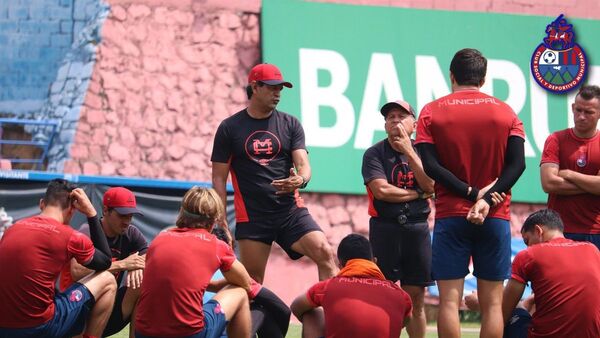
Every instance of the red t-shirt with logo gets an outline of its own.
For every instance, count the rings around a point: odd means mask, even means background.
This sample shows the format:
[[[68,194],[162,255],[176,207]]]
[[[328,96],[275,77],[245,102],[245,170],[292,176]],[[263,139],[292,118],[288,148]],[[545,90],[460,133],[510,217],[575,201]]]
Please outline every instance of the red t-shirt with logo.
[[[595,338],[600,337],[600,252],[593,244],[586,242],[576,242],[561,237],[547,242],[534,245],[518,253],[513,261],[511,278],[524,284],[530,281],[535,297],[536,311],[533,315],[532,322],[529,332],[529,338],[548,337],[560,337]]]
[[[140,299],[137,309],[136,328],[142,335],[164,337],[178,337],[192,335],[199,332],[204,328],[203,306],[203,295],[213,275],[217,270],[228,271],[236,259],[231,247],[204,229],[175,228],[161,233],[153,240],[146,254],[146,265]]]
[[[230,163],[230,169],[234,191],[234,203],[237,222],[247,222],[258,217],[288,213],[292,207],[303,207],[303,202],[298,193],[277,195],[276,190],[271,184],[272,180],[290,177],[290,169],[293,168],[292,151],[299,149],[305,149],[305,138],[304,131],[298,119],[288,114],[276,110],[266,119],[256,119],[251,117],[245,109],[220,122],[215,136],[211,162]]]
[[[501,100],[476,90],[461,90],[438,99],[426,105],[420,113],[417,126],[417,136],[415,144],[424,143],[434,144],[440,164],[451,172],[460,180],[481,189],[499,177],[503,168],[508,138],[512,136],[524,137],[523,125],[511,108]],[[474,203],[455,194],[442,185],[436,182],[435,186],[436,198],[436,218],[459,216],[465,216]],[[509,191],[506,200],[500,205],[491,209],[488,216],[508,220],[511,196]]]
[[[412,308],[412,303],[409,295],[398,286],[390,281],[371,278],[355,277],[335,277],[315,284],[307,292],[307,299],[316,306],[323,306],[326,326],[324,335],[328,338],[364,337],[395,338],[400,336],[405,318],[411,316]]]
[[[90,239],[84,235],[61,223],[51,218],[42,216],[35,216],[18,221],[6,231],[0,242],[0,266],[3,272],[0,281],[0,327],[7,328],[29,328],[38,326],[53,318],[54,312],[55,282],[63,266],[70,262],[71,258],[75,258],[80,264],[88,263],[93,257],[95,249]]]
[[[571,128],[552,133],[547,139],[542,154],[541,164],[548,163],[558,164],[560,170],[567,169],[584,174],[597,176],[600,169],[600,132],[591,138],[585,139],[577,137]],[[558,211],[564,223],[566,233],[600,234],[600,196],[588,193],[573,195],[563,195],[548,193],[548,208]]]

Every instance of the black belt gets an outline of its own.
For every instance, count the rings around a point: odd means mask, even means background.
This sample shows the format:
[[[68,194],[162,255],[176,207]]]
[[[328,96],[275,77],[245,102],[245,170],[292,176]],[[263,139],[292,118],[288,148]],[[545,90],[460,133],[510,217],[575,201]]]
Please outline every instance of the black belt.
[[[406,215],[402,214],[395,217],[377,217],[377,218],[391,222],[393,222],[397,223],[401,225],[408,223],[411,223],[426,222],[428,218],[428,214],[426,215],[412,216],[408,216]]]

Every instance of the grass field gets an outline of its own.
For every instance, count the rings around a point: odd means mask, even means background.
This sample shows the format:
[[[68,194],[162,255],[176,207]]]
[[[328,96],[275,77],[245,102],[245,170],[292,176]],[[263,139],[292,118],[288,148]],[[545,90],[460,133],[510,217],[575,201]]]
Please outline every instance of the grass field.
[[[461,323],[462,331],[461,337],[466,338],[472,338],[479,337],[479,323]],[[291,324],[286,338],[301,338],[301,326],[297,324]],[[429,323],[428,326],[427,338],[436,338],[437,336],[435,325],[435,323]],[[124,330],[117,334],[111,337],[118,338],[128,338],[129,329],[127,326]],[[401,337],[405,338],[409,337],[403,329]]]

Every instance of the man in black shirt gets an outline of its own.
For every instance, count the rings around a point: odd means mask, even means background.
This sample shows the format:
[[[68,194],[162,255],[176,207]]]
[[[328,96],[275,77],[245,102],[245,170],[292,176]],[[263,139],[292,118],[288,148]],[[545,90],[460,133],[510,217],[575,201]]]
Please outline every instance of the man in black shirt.
[[[114,187],[107,190],[103,197],[103,214],[100,222],[112,254],[112,264],[108,270],[115,276],[118,288],[112,313],[102,336],[110,336],[119,332],[130,323],[136,305],[139,298],[145,263],[145,255],[148,248],[148,243],[138,228],[131,224],[134,214],[142,215],[136,205],[135,195],[129,190],[123,187]],[[92,271],[73,260],[66,266],[62,273],[60,283],[61,290],[89,274]],[[89,237],[89,224],[83,224],[78,230]],[[134,337],[134,327],[130,325],[130,337]]]
[[[416,122],[413,109],[407,102],[399,100],[384,105],[380,111],[385,119],[385,127],[388,137],[367,149],[363,157],[362,173],[369,197],[370,230],[369,237],[377,263],[387,279],[394,281],[400,280],[403,289],[410,295],[413,305],[413,318],[407,326],[407,331],[411,337],[425,337],[426,321],[424,309],[424,297],[425,287],[434,284],[431,278],[431,240],[427,220],[430,211],[428,199],[433,194],[433,180],[425,174],[422,164],[409,136],[415,130]]]
[[[236,216],[236,231],[235,236],[239,243],[240,259],[252,277],[259,283],[263,282],[266,265],[273,241],[277,242],[293,260],[306,255],[317,264],[320,280],[332,277],[337,270],[331,249],[325,235],[304,206],[297,190],[306,186],[311,177],[311,170],[305,145],[304,131],[299,121],[294,117],[276,109],[283,86],[291,88],[292,84],[284,80],[278,68],[270,64],[259,64],[251,70],[248,80],[249,107],[222,121],[216,133],[211,160],[213,164],[212,173],[213,187],[226,203],[226,182],[230,172],[234,189],[234,200]]]

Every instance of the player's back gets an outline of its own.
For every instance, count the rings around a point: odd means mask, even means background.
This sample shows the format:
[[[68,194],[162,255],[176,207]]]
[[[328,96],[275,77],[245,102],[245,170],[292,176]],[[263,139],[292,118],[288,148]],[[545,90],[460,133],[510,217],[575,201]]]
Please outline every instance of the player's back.
[[[403,290],[390,281],[372,278],[350,277],[337,277],[330,280],[326,287],[322,304],[325,312],[326,334],[327,338],[340,337],[399,337],[402,329],[404,320],[412,310],[410,298]]]
[[[500,175],[503,164],[507,141],[515,122],[516,116],[511,108],[500,100],[476,90],[469,91],[459,91],[430,103],[432,111],[430,130],[434,138],[437,151],[442,165],[460,178],[475,184],[486,184]]]
[[[499,99],[474,89],[458,91],[427,104],[423,109],[419,118],[416,144],[429,143],[434,145],[441,165],[462,181],[479,188],[483,188],[499,177],[504,165],[508,138],[512,136],[524,137],[522,123],[511,108]],[[436,218],[455,216],[465,216],[472,205],[470,201],[456,195],[441,184],[436,184]],[[502,205],[492,210],[490,216],[509,219],[510,191]]]
[[[147,252],[143,283],[136,318],[136,329],[146,336],[188,336],[196,333],[204,327],[204,319],[202,307],[202,301],[203,295],[213,274],[220,269],[228,270],[235,259],[232,249],[204,229],[175,228],[161,233],[154,239]]]
[[[532,326],[535,337],[600,337],[600,253],[594,245],[586,242],[577,242],[562,238],[530,247],[532,262],[530,277],[535,296],[536,310],[533,316]]]
[[[44,322],[54,310],[53,301],[55,281],[62,267],[70,258],[67,247],[73,229],[47,217],[35,216],[17,222],[6,231],[0,243],[0,266],[5,272],[0,280],[0,327],[9,327],[14,328],[31,326],[36,323],[40,324]]]

